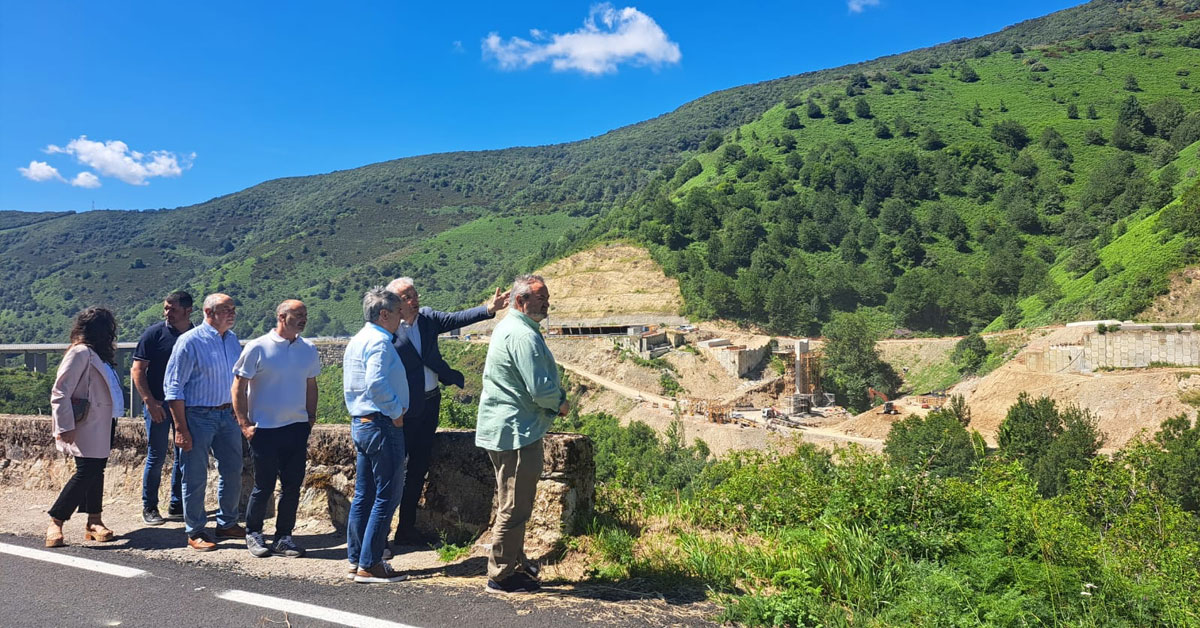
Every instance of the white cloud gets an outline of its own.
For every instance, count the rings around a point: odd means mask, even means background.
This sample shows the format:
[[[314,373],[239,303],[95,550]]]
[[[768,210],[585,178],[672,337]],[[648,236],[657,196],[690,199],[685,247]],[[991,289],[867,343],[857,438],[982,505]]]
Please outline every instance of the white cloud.
[[[166,151],[152,151],[148,154],[130,150],[127,144],[118,140],[103,142],[89,140],[86,135],[82,135],[78,138],[71,141],[64,147],[50,145],[45,149],[48,154],[66,154],[74,156],[78,162],[94,170],[101,175],[115,178],[133,185],[147,185],[147,179],[155,177],[177,177],[182,175],[183,170],[190,168],[195,152],[181,158],[174,153]],[[95,174],[85,173],[94,178]]]
[[[608,3],[593,6],[582,27],[574,32],[562,34],[546,33],[537,29],[530,30],[532,41],[514,36],[505,41],[494,31],[481,42],[484,58],[494,58],[502,69],[520,69],[548,61],[553,69],[559,71],[575,70],[594,75],[616,72],[618,65],[624,63],[654,66],[679,63],[681,56],[679,45],[673,42],[652,18],[631,6],[618,10]]]
[[[29,167],[18,167],[18,170],[22,176],[33,181],[40,182],[51,180],[65,181],[57,169],[45,162],[35,160],[30,162]]]
[[[849,10],[854,13],[859,13],[863,12],[865,8],[878,6],[880,4],[880,0],[847,0],[847,5]]]
[[[97,176],[91,172],[87,171],[83,171],[78,173],[71,182],[71,186],[86,188],[97,188],[101,186],[101,182]]]

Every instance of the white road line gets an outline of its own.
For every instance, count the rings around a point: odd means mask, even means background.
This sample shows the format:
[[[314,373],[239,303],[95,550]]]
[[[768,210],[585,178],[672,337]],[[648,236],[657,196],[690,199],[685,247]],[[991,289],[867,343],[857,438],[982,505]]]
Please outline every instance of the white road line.
[[[125,578],[129,578],[150,575],[148,571],[73,556],[61,553],[33,549],[4,543],[0,543],[0,553],[5,553],[13,555],[106,574]]]
[[[378,619],[354,613],[335,610],[311,604],[238,590],[229,590],[216,594],[218,598],[308,617],[342,625],[366,628],[415,628],[405,624]]]

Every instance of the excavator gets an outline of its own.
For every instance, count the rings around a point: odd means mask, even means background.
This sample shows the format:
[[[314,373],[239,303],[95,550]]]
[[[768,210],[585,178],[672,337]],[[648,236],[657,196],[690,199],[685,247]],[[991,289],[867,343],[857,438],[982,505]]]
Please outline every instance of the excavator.
[[[883,409],[880,414],[896,415],[900,413],[895,409],[894,404],[886,395],[876,390],[872,387],[868,387],[869,398],[872,402],[877,399],[883,402]]]

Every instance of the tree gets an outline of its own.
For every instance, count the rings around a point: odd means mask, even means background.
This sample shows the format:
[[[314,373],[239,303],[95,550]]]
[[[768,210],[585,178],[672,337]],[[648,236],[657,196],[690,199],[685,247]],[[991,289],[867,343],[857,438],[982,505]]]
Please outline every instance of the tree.
[[[871,108],[870,108],[869,104],[865,98],[858,98],[855,102],[855,116],[860,119],[868,119],[872,118]]]
[[[718,131],[714,131],[709,133],[709,134],[704,141],[702,148],[705,152],[710,152],[720,147],[724,140],[722,135]]]
[[[826,338],[823,381],[844,405],[860,412],[869,407],[868,388],[873,388],[890,395],[899,387],[900,379],[891,366],[881,360],[875,346],[879,333],[872,328],[871,318],[863,311],[852,313],[837,312],[823,330]]]
[[[925,417],[914,414],[893,424],[884,445],[884,452],[893,464],[918,471],[924,471],[935,477],[966,477],[979,457],[972,437],[951,411],[939,409],[931,412]]]
[[[1174,132],[1187,116],[1182,104],[1178,100],[1168,97],[1149,105],[1146,109],[1146,114],[1159,137],[1169,140]]]
[[[1118,121],[1114,126],[1112,134],[1112,142],[1113,146],[1121,150],[1135,152],[1141,152],[1145,150],[1145,137],[1139,132]]]
[[[989,352],[986,343],[978,333],[971,333],[964,337],[956,344],[951,356],[952,362],[958,367],[960,372],[965,375],[973,374],[979,370],[988,356]]]
[[[979,80],[979,76],[975,70],[968,64],[964,60],[959,67],[959,80],[968,83],[972,83]]]
[[[993,124],[990,135],[993,139],[1002,144],[1015,151],[1019,151],[1029,143],[1030,139],[1027,130],[1023,125],[1016,121],[1011,119],[1007,119]]]
[[[1155,131],[1153,123],[1140,104],[1136,96],[1130,95],[1121,104],[1118,110],[1117,123],[1124,125],[1144,135],[1152,135]]]
[[[831,108],[830,113],[831,119],[838,124],[847,124],[852,121],[848,113],[840,105]]]
[[[876,118],[873,125],[873,132],[875,136],[880,139],[888,139],[892,138],[892,134],[891,130],[886,123]]]
[[[807,104],[806,115],[812,119],[818,119],[824,117],[821,107],[817,104],[815,100],[810,99]]]
[[[1163,422],[1153,440],[1158,449],[1154,456],[1151,468],[1151,473],[1155,485],[1167,495],[1177,501],[1183,509],[1196,514],[1200,514],[1200,422],[1192,423],[1186,415],[1182,414]]]
[[[1016,404],[1010,407],[997,433],[997,442],[1001,454],[1020,463],[1035,479],[1042,494],[1049,497],[1060,493],[1067,487],[1068,471],[1085,469],[1104,440],[1096,426],[1096,419],[1087,411],[1070,405],[1060,412],[1054,401],[1046,397],[1031,401],[1027,393],[1021,393]]]
[[[785,116],[783,123],[784,128],[789,129],[798,129],[803,126],[797,114],[793,111],[789,111]]]
[[[1092,120],[1099,119],[1098,113],[1094,105],[1090,104],[1089,103],[1087,111],[1087,118]]]
[[[924,127],[918,139],[918,145],[923,149],[929,151],[939,150],[946,145],[942,140],[939,133],[932,127]]]
[[[1069,103],[1066,111],[1068,119],[1078,119],[1079,117],[1078,106],[1074,103]]]
[[[1134,92],[1141,91],[1136,77],[1132,74],[1127,74],[1124,80],[1124,90]]]

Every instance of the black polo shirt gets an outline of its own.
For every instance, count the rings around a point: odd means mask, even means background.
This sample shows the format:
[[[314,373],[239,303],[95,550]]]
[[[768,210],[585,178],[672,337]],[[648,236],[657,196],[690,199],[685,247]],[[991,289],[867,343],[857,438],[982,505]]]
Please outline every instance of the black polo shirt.
[[[164,320],[154,324],[147,328],[140,338],[133,354],[134,359],[148,361],[147,377],[150,390],[156,399],[163,400],[164,396],[164,381],[167,364],[176,341],[184,332],[178,331]]]

